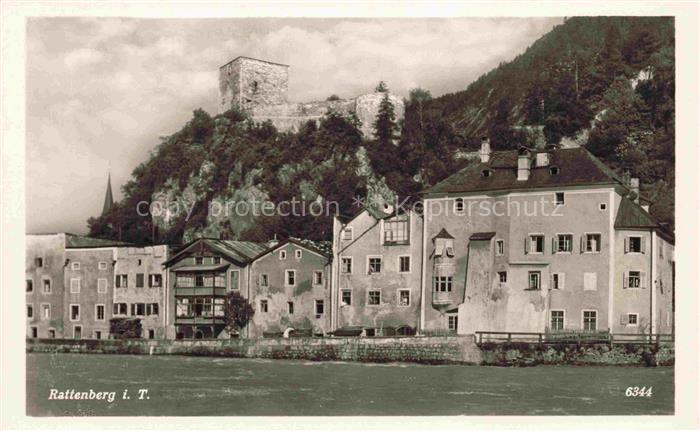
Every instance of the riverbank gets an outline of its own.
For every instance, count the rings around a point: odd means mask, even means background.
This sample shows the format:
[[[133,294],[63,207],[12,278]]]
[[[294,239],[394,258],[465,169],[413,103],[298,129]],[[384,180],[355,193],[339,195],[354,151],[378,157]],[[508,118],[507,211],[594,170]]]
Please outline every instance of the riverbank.
[[[590,344],[486,343],[477,345],[473,336],[441,336],[437,337],[379,337],[317,338],[313,337],[258,339],[185,340],[109,340],[27,339],[27,352],[47,353],[127,354],[144,355],[171,355],[323,361],[338,361],[379,363],[404,362],[435,365],[445,364],[508,366],[562,365],[672,366],[674,362],[674,346],[670,344],[655,345],[594,343]]]

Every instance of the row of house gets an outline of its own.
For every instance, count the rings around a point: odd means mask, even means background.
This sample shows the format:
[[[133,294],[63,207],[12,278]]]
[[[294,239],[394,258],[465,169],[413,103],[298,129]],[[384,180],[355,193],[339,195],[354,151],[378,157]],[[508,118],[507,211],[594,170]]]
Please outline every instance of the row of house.
[[[104,338],[108,333],[110,317],[126,316],[142,318],[145,338],[187,338],[287,336],[291,334],[385,336],[452,332],[467,334],[479,331],[537,332],[555,331],[634,333],[673,333],[674,249],[673,235],[651,217],[636,180],[621,178],[583,148],[491,152],[488,141],[483,142],[476,162],[423,192],[420,208],[404,209],[365,207],[351,219],[335,218],[332,241],[321,243],[297,239],[260,243],[201,238],[176,250],[164,245],[141,247],[65,234],[29,236],[27,254],[27,299],[28,337]],[[224,301],[229,291],[238,291],[255,309],[254,317],[240,333],[230,334],[225,330]]]

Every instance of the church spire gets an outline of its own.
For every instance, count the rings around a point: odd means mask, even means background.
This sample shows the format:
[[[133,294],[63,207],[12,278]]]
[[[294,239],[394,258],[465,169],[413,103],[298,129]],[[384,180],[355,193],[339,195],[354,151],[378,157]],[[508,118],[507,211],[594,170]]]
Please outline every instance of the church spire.
[[[108,173],[108,181],[107,186],[104,203],[102,212],[102,216],[108,213],[112,210],[113,204],[113,198],[111,184],[111,173],[112,172]]]

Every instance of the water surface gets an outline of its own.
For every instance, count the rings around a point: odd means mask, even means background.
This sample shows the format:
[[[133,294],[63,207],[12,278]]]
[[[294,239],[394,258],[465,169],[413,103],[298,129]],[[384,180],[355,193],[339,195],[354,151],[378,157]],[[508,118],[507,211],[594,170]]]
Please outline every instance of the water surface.
[[[373,364],[169,356],[28,353],[27,358],[27,414],[35,416],[116,415],[170,415],[174,416],[217,415],[489,415],[586,415],[673,414],[673,368],[543,366],[527,368],[507,368],[451,365],[435,366],[408,364]],[[104,400],[48,400],[51,389],[64,390],[116,392],[115,400],[110,403]],[[651,397],[625,397],[625,389],[632,386],[653,386]],[[148,399],[138,400],[138,389],[148,389]],[[130,399],[122,399],[125,388]]]

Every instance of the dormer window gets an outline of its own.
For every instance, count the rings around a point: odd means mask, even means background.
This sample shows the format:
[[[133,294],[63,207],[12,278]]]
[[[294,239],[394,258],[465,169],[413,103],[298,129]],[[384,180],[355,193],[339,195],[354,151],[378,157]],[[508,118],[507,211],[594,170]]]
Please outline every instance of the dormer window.
[[[437,238],[435,241],[435,256],[438,257],[446,256],[449,257],[454,257],[454,250],[453,239]]]
[[[560,168],[556,166],[549,167],[550,175],[558,175],[560,172]]]
[[[482,178],[483,177],[490,177],[493,173],[493,171],[489,169],[485,169],[481,171]]]

